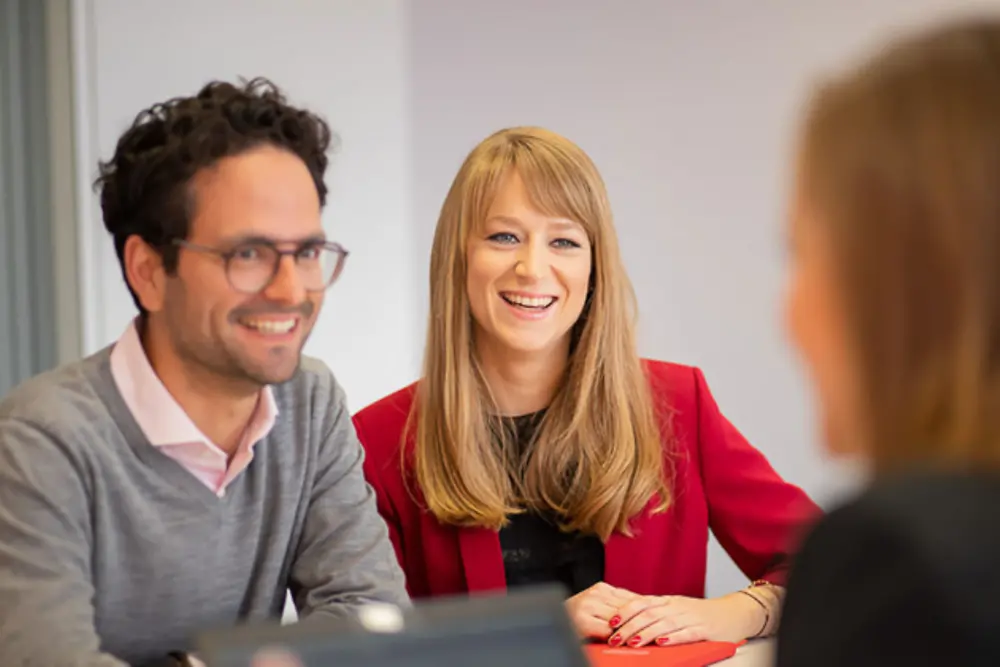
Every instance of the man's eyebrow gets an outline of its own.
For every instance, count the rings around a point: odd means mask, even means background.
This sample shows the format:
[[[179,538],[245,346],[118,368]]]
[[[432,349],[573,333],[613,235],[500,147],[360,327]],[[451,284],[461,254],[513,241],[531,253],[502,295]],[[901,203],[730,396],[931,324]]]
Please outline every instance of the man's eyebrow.
[[[303,238],[293,239],[278,239],[260,234],[242,235],[231,237],[220,242],[223,246],[230,247],[259,244],[266,245],[314,245],[326,243],[327,239],[326,234],[318,233]]]

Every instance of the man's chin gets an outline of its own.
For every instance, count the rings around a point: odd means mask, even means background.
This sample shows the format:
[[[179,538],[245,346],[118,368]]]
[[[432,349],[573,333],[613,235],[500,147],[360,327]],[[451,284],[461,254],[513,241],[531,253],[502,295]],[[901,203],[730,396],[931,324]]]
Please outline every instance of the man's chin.
[[[268,364],[248,364],[243,367],[244,375],[258,385],[262,386],[282,384],[291,380],[297,373],[301,364],[301,354],[296,354],[294,359],[284,359],[279,363],[272,362]]]
[[[296,363],[294,367],[280,370],[270,371],[262,376],[262,379],[267,380],[262,384],[269,385],[277,385],[285,383],[293,379],[297,373],[300,367],[300,363]]]

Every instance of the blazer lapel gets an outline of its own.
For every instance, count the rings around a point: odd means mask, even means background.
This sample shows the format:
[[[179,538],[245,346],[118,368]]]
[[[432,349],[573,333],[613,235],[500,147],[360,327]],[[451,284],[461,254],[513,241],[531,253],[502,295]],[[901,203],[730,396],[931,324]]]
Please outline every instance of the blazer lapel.
[[[484,528],[459,528],[458,532],[460,551],[469,593],[502,590],[507,589],[499,537],[496,531]]]

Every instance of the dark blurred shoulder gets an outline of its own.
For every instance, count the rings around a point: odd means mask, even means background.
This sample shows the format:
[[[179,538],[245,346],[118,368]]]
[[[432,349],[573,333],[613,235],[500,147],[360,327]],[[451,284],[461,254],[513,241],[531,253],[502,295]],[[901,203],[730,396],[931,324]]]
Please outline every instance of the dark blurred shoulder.
[[[833,510],[816,525],[793,563],[778,644],[778,667],[848,664],[858,666],[888,664],[928,665],[941,664],[1000,664],[1000,647],[991,636],[1000,625],[1000,569],[996,565],[1000,556],[1000,475],[989,473],[955,473],[914,471],[877,481],[857,498]]]

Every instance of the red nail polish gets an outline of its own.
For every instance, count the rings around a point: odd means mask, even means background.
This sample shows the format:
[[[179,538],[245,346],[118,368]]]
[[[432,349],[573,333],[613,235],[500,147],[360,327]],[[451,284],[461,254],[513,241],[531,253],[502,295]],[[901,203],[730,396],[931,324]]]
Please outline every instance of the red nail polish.
[[[610,646],[615,647],[622,643],[622,638],[620,634],[615,634],[610,638],[609,643]]]
[[[617,615],[613,617],[612,617],[609,622],[610,627],[614,628],[618,626],[619,625],[621,621],[621,617]]]
[[[662,646],[663,646],[669,643],[670,639],[667,637],[661,637],[656,639],[656,641],[657,645]]]
[[[641,642],[642,640],[640,636],[636,635],[631,638],[628,643],[629,647],[634,647],[638,646]]]

